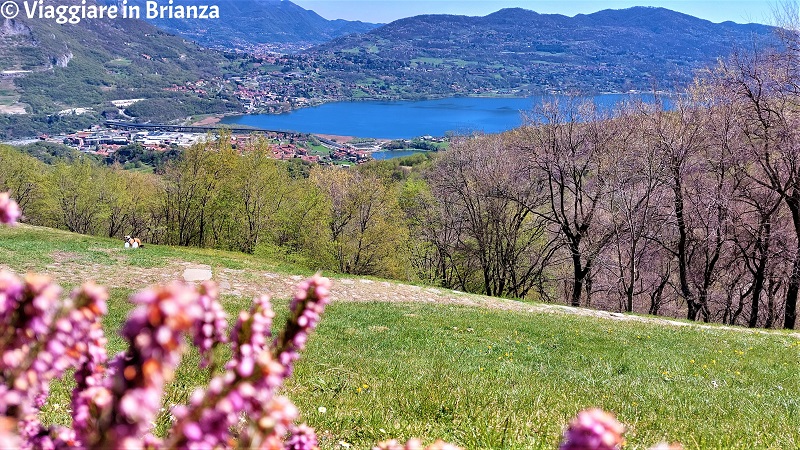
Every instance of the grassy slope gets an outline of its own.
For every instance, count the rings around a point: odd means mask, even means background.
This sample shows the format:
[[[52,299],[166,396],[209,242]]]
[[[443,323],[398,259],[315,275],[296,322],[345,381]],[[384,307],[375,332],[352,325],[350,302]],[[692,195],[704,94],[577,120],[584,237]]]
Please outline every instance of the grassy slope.
[[[306,419],[322,436],[322,449],[338,448],[340,440],[362,449],[385,437],[442,437],[470,448],[556,448],[563,425],[582,408],[596,406],[612,411],[629,426],[627,448],[645,448],[663,439],[680,441],[688,448],[799,448],[800,357],[798,339],[782,333],[765,334],[605,320],[596,318],[483,310],[445,304],[377,303],[336,303],[330,307],[287,389]],[[0,229],[0,264],[23,270],[47,271],[53,250],[72,252],[89,261],[101,260],[124,270],[127,265],[156,266],[171,258],[236,268],[288,270],[254,258],[230,253],[154,246],[121,259],[111,259],[97,249],[118,247],[118,241],[26,227],[12,230]],[[207,380],[207,375],[192,368],[197,356],[190,352],[167,396],[167,404],[184,401],[191,390]],[[121,350],[123,343],[115,335],[130,307],[125,300],[130,290],[114,289],[106,322],[111,352]],[[68,385],[57,385],[47,411],[48,420],[67,421]],[[224,297],[224,302],[230,314],[250,304],[246,298]],[[278,314],[285,313],[285,302],[277,301]],[[167,418],[157,421],[163,430]]]

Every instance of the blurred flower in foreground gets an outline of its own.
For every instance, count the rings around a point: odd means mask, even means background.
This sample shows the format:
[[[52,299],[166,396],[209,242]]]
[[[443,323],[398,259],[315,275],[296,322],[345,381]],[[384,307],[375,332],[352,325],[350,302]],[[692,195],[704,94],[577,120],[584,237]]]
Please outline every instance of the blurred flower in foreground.
[[[599,409],[588,409],[580,412],[576,418],[572,421],[564,434],[564,440],[559,450],[616,450],[622,445],[623,441],[624,426],[616,420],[614,416]]]
[[[0,195],[0,224],[14,225],[21,215],[21,211],[18,205],[10,196],[9,192],[2,192]]]

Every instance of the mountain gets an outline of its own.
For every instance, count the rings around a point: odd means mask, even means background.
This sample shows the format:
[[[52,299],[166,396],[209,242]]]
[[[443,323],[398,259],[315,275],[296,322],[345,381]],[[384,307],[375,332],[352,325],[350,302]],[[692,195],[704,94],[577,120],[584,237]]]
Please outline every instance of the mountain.
[[[147,97],[149,102],[135,105],[141,115],[167,120],[202,112],[222,112],[237,108],[239,104],[228,98],[223,75],[234,61],[221,53],[205,49],[180,37],[169,34],[142,20],[128,19],[88,19],[76,24],[57,24],[54,20],[39,18],[28,19],[23,12],[15,19],[0,19],[0,73],[0,107],[4,98],[15,98],[31,117],[44,117],[70,108],[93,107],[96,114],[107,108],[114,110],[107,101]],[[16,122],[29,121],[34,119],[17,117]],[[6,117],[0,128],[10,126]]]
[[[261,45],[284,50],[300,49],[323,43],[347,34],[368,32],[380,25],[357,21],[335,20],[327,20],[313,11],[305,9],[287,0],[220,0],[213,3],[219,7],[220,18],[211,20],[195,19],[174,19],[162,18],[150,20],[155,26],[193,40],[205,46],[217,48],[249,50]],[[180,4],[187,5],[208,4],[207,0],[183,0]]]
[[[364,34],[344,36],[306,51],[305,55],[323,69],[320,78],[331,77],[342,80],[358,80],[352,85],[368,94],[403,85],[414,86],[403,91],[408,95],[510,93],[577,90],[591,92],[649,90],[657,83],[660,88],[687,85],[696,69],[713,64],[739,46],[752,46],[754,41],[770,39],[774,28],[757,24],[714,23],[662,8],[635,7],[622,10],[606,10],[591,14],[572,17],[538,13],[523,9],[504,9],[484,17],[472,17],[448,15],[424,15],[398,20]]]

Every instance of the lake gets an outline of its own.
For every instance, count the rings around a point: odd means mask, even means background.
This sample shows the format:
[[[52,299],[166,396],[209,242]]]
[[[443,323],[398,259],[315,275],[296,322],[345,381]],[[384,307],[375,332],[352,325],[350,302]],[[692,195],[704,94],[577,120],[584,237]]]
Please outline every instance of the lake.
[[[223,119],[222,124],[251,126],[264,129],[347,136],[398,139],[408,139],[425,135],[443,136],[448,133],[467,134],[474,132],[496,133],[512,129],[523,124],[522,113],[531,110],[544,99],[553,99],[552,95],[528,98],[503,98],[463,97],[416,101],[352,101],[329,103],[314,107],[298,109],[284,114],[231,116]],[[609,107],[622,100],[632,98],[625,94],[606,94],[593,97],[600,106]]]

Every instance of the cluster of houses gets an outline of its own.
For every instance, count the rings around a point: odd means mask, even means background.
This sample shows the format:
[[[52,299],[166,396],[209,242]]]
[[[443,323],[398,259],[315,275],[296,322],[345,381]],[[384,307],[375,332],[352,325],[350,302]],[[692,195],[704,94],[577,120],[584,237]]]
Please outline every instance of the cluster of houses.
[[[207,82],[202,79],[196,82],[188,82],[183,85],[178,85],[174,84],[170,87],[164,89],[165,91],[176,92],[191,92],[196,93],[202,96],[208,95],[206,88]]]
[[[331,160],[336,161],[345,161],[360,164],[368,161],[372,159],[370,152],[363,150],[359,150],[349,146],[347,146],[331,151],[330,156]]]
[[[290,142],[277,141],[267,143],[269,150],[275,159],[284,160],[299,159],[305,162],[314,163],[318,163],[323,162],[319,155],[311,155],[307,149]],[[235,148],[244,150],[251,147],[256,144],[255,140],[260,138],[259,136],[245,135],[231,135],[231,144]]]
[[[96,126],[90,129],[76,132],[63,136],[40,136],[41,140],[67,145],[81,151],[106,156],[112,155],[122,147],[133,144],[138,144],[147,149],[155,151],[165,151],[175,147],[185,148],[195,144],[204,142],[210,135],[203,133],[177,132],[146,130],[121,130]],[[281,136],[247,135],[235,134],[230,137],[232,147],[242,151],[257,145],[266,145],[273,157],[280,160],[298,159],[309,163],[332,164],[361,164],[372,159],[370,151],[344,144],[339,144],[324,138],[319,138],[324,147],[328,149],[329,154],[323,156],[322,152],[310,150],[305,144],[307,140],[295,137],[281,139]]]
[[[246,110],[263,110],[274,113],[288,111],[317,104],[320,101],[308,98],[308,93],[303,90],[301,86],[290,83],[285,83],[284,80],[300,75],[294,74],[286,74],[274,73],[267,76],[262,76],[255,79],[236,77],[232,78],[238,85],[235,94]]]
[[[305,162],[316,163],[320,163],[320,156],[316,155],[310,155],[307,149],[293,145],[293,144],[280,143],[282,144],[275,144],[270,146],[273,155],[276,159],[287,160],[298,158]]]

